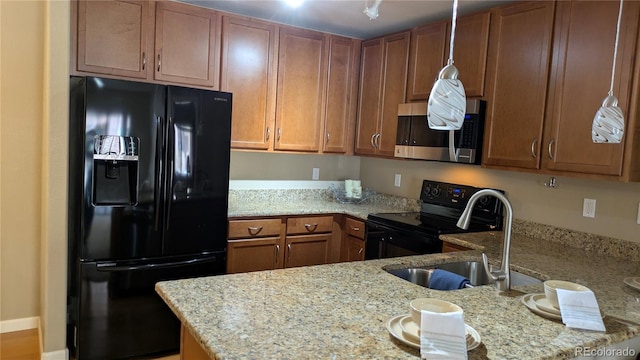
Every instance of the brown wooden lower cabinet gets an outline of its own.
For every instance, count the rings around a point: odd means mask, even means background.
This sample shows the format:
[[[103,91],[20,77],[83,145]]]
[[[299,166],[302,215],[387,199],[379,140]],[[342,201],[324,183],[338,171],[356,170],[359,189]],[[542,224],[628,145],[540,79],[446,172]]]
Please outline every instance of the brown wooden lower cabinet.
[[[470,248],[459,245],[454,244],[446,242],[443,242],[442,251],[443,253],[448,252],[453,252],[470,250],[472,249]]]
[[[315,265],[324,264],[328,262],[329,243],[332,236],[331,232],[326,234],[305,235],[293,236],[287,236],[286,240],[285,267],[293,267]]]
[[[365,245],[365,241],[356,237],[352,236],[347,236],[345,240],[346,240],[346,261],[360,261],[365,259],[365,255],[364,251]]]
[[[350,217],[346,217],[345,220],[343,240],[341,261],[359,261],[365,259],[365,223],[361,220]]]
[[[284,249],[281,237],[268,237],[270,238],[234,240],[229,240],[227,248],[227,273],[237,273],[266,270],[270,270],[283,267],[283,255]]]
[[[181,325],[181,333],[180,356],[180,360],[209,360],[210,358],[199,343],[183,325]]]

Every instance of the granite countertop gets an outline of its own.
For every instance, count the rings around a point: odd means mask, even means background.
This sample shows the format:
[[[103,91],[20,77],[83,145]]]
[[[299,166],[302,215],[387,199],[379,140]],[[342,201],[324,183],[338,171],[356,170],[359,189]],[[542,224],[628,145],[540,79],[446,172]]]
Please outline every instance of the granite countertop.
[[[606,334],[569,329],[560,322],[543,318],[529,311],[521,302],[522,294],[543,292],[542,284],[517,287],[506,293],[501,293],[489,286],[447,292],[423,288],[389,274],[386,269],[433,265],[438,263],[481,259],[481,253],[486,252],[493,263],[500,260],[503,233],[499,232],[456,234],[442,236],[442,240],[474,249],[469,251],[333,264],[163,282],[156,284],[157,291],[212,359],[348,358],[416,359],[420,351],[403,344],[388,334],[386,323],[391,317],[407,314],[409,301],[419,297],[434,297],[454,302],[465,310],[465,321],[479,332],[483,344],[469,352],[469,359],[560,359],[573,357],[576,347],[596,347],[624,341],[640,334],[640,292],[624,285],[623,278],[640,275],[640,245],[617,241],[514,220],[511,254],[512,269],[542,279],[564,279],[586,285],[594,291],[605,317]],[[228,218],[340,213],[366,219],[369,213],[419,211],[419,203],[415,200],[383,195],[378,195],[362,204],[343,204],[335,201],[327,191],[318,190],[230,191]]]
[[[417,200],[380,194],[376,194],[359,204],[344,204],[333,199],[330,192],[326,190],[271,190],[267,191],[255,190],[229,191],[228,218],[275,216],[317,214],[344,214],[363,219],[367,219],[368,214],[373,213],[419,211],[420,207]]]
[[[594,291],[605,316],[606,333],[568,329],[560,322],[543,318],[529,311],[521,302],[522,294],[543,292],[542,284],[517,287],[506,293],[499,293],[491,285],[448,292],[423,288],[393,276],[384,270],[465,260],[479,260],[483,249],[492,261],[499,260],[503,233],[470,233],[444,236],[443,240],[474,248],[470,251],[373,260],[162,282],[156,284],[156,290],[210,356],[215,359],[354,358],[414,359],[419,357],[419,351],[402,344],[389,335],[385,325],[391,317],[408,313],[409,300],[420,297],[434,297],[454,302],[463,308],[466,323],[478,331],[483,343],[469,353],[469,359],[559,359],[573,357],[576,347],[597,347],[620,342],[640,335],[640,293],[622,283],[623,277],[640,275],[640,264],[637,259],[626,260],[573,248],[553,242],[516,234],[512,240],[512,269],[544,279],[553,278],[570,280],[586,285]]]

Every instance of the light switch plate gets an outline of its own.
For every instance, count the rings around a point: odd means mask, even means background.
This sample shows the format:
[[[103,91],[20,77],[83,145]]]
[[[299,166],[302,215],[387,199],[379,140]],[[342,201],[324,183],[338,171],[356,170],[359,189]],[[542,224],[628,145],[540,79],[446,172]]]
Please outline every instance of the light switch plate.
[[[401,174],[395,174],[394,185],[396,187],[400,187],[401,185]]]
[[[583,217],[595,218],[596,206],[596,200],[594,199],[584,198],[583,205]]]

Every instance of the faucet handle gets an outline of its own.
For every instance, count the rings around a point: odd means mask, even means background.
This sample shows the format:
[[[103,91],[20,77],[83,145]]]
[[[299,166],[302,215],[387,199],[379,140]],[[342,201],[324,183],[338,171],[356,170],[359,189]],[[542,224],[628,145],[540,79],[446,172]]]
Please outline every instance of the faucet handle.
[[[500,270],[493,272],[490,269],[487,256],[486,253],[482,253],[482,260],[485,271],[494,282],[506,279],[506,275],[501,271]]]

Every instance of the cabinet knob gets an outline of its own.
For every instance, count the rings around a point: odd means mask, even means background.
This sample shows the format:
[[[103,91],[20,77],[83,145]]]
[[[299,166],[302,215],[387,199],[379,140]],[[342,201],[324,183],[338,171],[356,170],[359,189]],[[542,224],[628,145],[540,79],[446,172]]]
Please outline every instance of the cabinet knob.
[[[362,252],[364,251],[364,248],[360,248],[358,252],[359,255],[363,253]]]
[[[158,53],[157,58],[157,72],[160,72],[161,66],[161,57],[160,53]]]
[[[276,245],[276,250],[275,263],[278,264],[279,253],[280,251],[280,247],[277,243]]]
[[[266,140],[268,141],[270,138],[270,129],[268,126],[266,129]]]
[[[291,249],[291,244],[287,244],[287,256],[288,260],[290,260],[292,248]]]
[[[145,70],[146,66],[146,52],[143,52],[142,55],[142,70]]]

